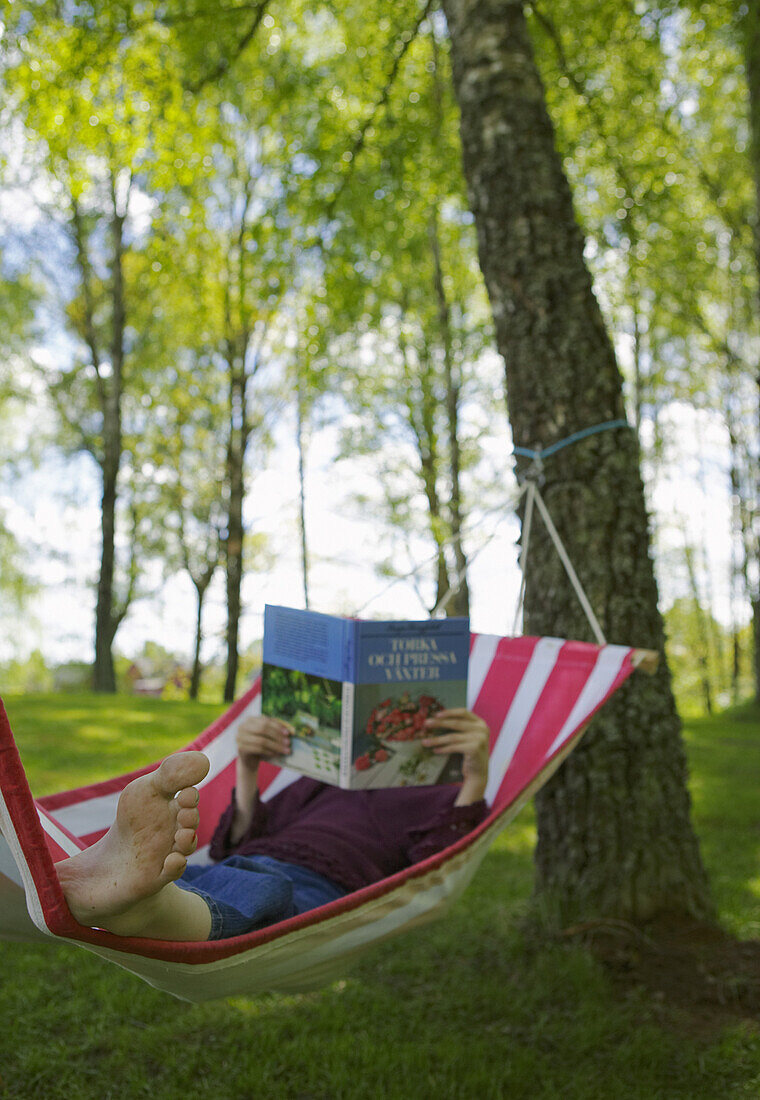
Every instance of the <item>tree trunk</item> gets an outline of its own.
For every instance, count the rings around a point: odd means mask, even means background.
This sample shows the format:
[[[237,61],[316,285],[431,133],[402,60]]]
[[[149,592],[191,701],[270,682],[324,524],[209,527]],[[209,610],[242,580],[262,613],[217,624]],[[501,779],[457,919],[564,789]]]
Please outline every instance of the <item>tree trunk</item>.
[[[95,661],[93,671],[93,687],[96,692],[112,693],[116,691],[115,673],[112,653],[113,631],[113,594],[115,543],[115,508],[117,495],[118,453],[113,446],[106,444],[106,459],[103,465],[103,489],[101,501],[101,553],[96,606],[95,639]],[[105,431],[109,431],[104,417]]]
[[[470,616],[470,596],[467,575],[467,560],[462,537],[461,454],[459,439],[459,409],[461,386],[461,375],[454,357],[451,322],[451,311],[445,289],[438,209],[434,204],[431,212],[430,231],[434,290],[437,304],[438,324],[443,353],[449,469],[449,514],[455,566],[454,583],[456,587],[446,605],[446,614],[450,616]],[[431,33],[435,132],[441,141],[443,131],[443,92],[437,35],[434,24]]]
[[[451,37],[455,88],[460,106],[464,167],[478,233],[480,262],[491,301],[498,347],[505,361],[509,410],[516,445],[545,446],[582,428],[624,416],[622,381],[583,258],[584,241],[577,224],[534,59],[521,0],[443,0]],[[654,677],[634,677],[600,713],[587,736],[537,798],[538,827],[536,900],[546,912],[561,922],[600,915],[642,920],[669,909],[711,918],[709,891],[690,820],[685,757],[665,660]],[[651,559],[637,439],[632,429],[593,435],[546,461],[543,493],[558,529],[610,641],[663,650],[663,632]],[[525,604],[526,623],[530,633],[585,638],[590,631],[555,553],[540,526],[533,534]]]
[[[742,431],[740,418],[734,414],[734,396],[729,387],[723,397],[724,421],[729,438],[730,450],[729,478],[734,505],[732,516],[735,540],[739,542],[740,556],[739,570],[743,583],[745,596],[749,601],[752,614],[752,629],[753,645],[760,632],[760,624],[756,616],[760,600],[757,574],[760,567],[757,528],[757,472],[746,441],[740,438]],[[756,700],[760,700],[760,655],[755,645],[753,667]]]
[[[203,637],[202,628],[202,616],[204,599],[213,573],[205,574],[200,582],[192,578],[196,593],[197,602],[196,609],[196,624],[193,661],[189,693],[189,698],[195,701],[198,697],[203,669],[200,656]]]
[[[756,265],[758,277],[758,303],[760,307],[760,0],[747,0],[744,10],[743,23],[743,40],[745,67],[748,91],[751,142],[750,147],[751,166],[755,187],[755,213],[754,224]],[[752,628],[754,643],[754,660],[755,700],[760,703],[760,620],[757,615],[760,610],[760,596],[756,590],[750,596],[753,617]],[[756,395],[758,414],[758,424],[760,428],[760,373],[756,377],[758,391]],[[760,504],[760,483],[756,474],[755,492]]]
[[[309,591],[309,561],[306,524],[306,495],[305,491],[306,431],[305,426],[303,384],[301,375],[300,364],[297,364],[296,419],[296,437],[298,456],[299,501],[299,521],[304,607],[308,610],[310,606]]]
[[[436,417],[437,407],[430,350],[424,338],[418,351],[418,369],[416,373],[409,365],[407,344],[402,334],[399,347],[407,383],[406,402],[408,421],[414,435],[420,465],[419,471],[427,503],[429,532],[436,548],[435,561],[435,597],[431,611],[437,607],[449,592],[451,583],[445,550],[446,546],[448,526],[444,520],[438,488],[439,466],[438,439]]]
[[[753,664],[754,678],[756,694],[756,701],[760,702],[760,665],[760,599],[756,599],[752,601],[752,629],[754,645]]]
[[[116,212],[116,197],[113,193],[114,213],[111,224],[113,248],[111,304],[112,308],[111,359],[111,377],[101,381],[100,389],[103,424],[103,456],[102,460],[103,488],[101,507],[101,525],[102,537],[100,570],[97,594],[93,687],[96,692],[115,693],[116,685],[112,651],[113,640],[121,618],[114,611],[115,532],[117,485],[122,449],[122,433],[121,412],[125,316],[123,270],[123,235],[124,217]]]
[[[694,654],[699,668],[704,708],[706,713],[711,716],[714,711],[713,705],[710,660],[710,628],[707,621],[707,615],[703,609],[701,599],[694,560],[693,548],[688,544],[685,530],[684,533],[684,558],[699,636],[698,651]]]
[[[456,588],[446,606],[447,615],[469,616],[470,597],[467,576],[467,563],[462,540],[461,459],[459,440],[459,416],[460,380],[453,353],[449,302],[445,294],[437,212],[434,208],[431,218],[430,233],[434,284],[438,313],[438,320],[443,352],[446,401],[446,421],[448,441],[449,477],[449,503],[450,525],[456,571],[454,581]]]
[[[753,657],[754,687],[755,701],[760,706],[760,585],[756,581],[755,589],[751,592],[752,630],[754,646]],[[755,499],[756,509],[760,509],[760,472],[756,467],[755,472]],[[760,373],[756,376],[757,386],[757,411],[758,430],[760,434]],[[756,564],[760,567],[760,554],[758,547],[757,535],[755,537]],[[760,269],[757,276],[760,282]],[[757,216],[760,218],[760,211]]]
[[[243,547],[244,539],[243,506],[245,494],[244,467],[246,435],[245,418],[246,384],[245,369],[243,365],[239,371],[231,368],[230,413],[230,434],[227,458],[228,507],[226,549],[227,634],[227,667],[223,698],[225,702],[231,702],[235,696],[239,657],[239,623],[241,612],[241,593],[243,570]]]
[[[755,191],[756,208],[755,223],[755,244],[756,266],[760,275],[760,0],[746,0],[743,22],[743,48],[748,92],[749,114],[751,140],[750,145],[750,155]]]

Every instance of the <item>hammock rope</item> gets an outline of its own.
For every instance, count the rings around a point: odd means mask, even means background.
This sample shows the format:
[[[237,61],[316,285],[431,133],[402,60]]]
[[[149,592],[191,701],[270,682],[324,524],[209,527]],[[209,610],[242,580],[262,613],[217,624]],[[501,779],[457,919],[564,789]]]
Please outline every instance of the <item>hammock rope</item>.
[[[568,446],[585,439],[593,435],[607,431],[622,428],[634,430],[626,419],[615,419],[597,424],[575,432],[565,437],[545,448],[532,449],[518,446],[513,448],[513,454],[534,459],[542,460],[549,457]]]
[[[545,448],[513,447],[513,455],[531,458],[531,466],[519,474],[520,486],[509,506],[514,510],[522,497],[526,494],[526,504],[522,530],[521,549],[519,557],[521,580],[514,618],[512,634],[516,637],[523,613],[529,548],[534,504],[537,506],[551,539],[580,603],[598,645],[605,646],[606,639],[594,611],[556,528],[538,486],[544,481],[543,461],[565,448],[596,434],[615,429],[626,428],[633,430],[625,419],[617,419],[600,423],[575,432]],[[466,574],[466,565],[457,574],[453,583],[431,612],[431,618],[444,609],[459,590]]]
[[[536,504],[598,644],[606,644],[605,636],[548,511],[546,504],[538,489],[544,478],[543,461],[566,447],[599,433],[620,428],[634,430],[625,419],[616,419],[591,426],[573,433],[546,448],[513,447],[513,455],[531,458],[531,465],[519,473],[518,489],[501,505],[484,513],[470,530],[476,529],[493,511],[502,513],[515,511],[522,497],[526,496],[526,511],[523,525],[519,563],[522,576],[514,617],[512,634],[516,635],[521,621],[524,604],[526,574],[533,507]],[[470,565],[496,535],[499,525],[470,556],[467,563],[458,571],[450,585],[429,613],[431,618],[440,615],[460,589]],[[354,612],[358,616],[372,603],[398,583],[418,577],[423,570],[435,561],[441,551],[454,546],[454,539],[449,539],[436,548],[435,552],[404,574],[393,578],[382,590],[371,597]]]

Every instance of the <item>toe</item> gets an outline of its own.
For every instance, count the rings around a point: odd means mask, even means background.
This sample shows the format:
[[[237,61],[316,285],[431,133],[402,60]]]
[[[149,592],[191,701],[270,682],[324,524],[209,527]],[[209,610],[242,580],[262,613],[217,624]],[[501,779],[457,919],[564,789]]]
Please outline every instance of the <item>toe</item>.
[[[179,878],[183,873],[187,865],[187,858],[181,853],[176,851],[169,854],[166,858],[163,865],[163,875],[169,881],[173,881]]]
[[[166,758],[153,775],[154,781],[160,790],[168,797],[173,797],[177,791],[191,787],[202,780],[208,772],[210,765],[208,758],[202,752],[188,751],[174,754]]]
[[[179,806],[185,808],[191,808],[197,806],[199,799],[199,793],[196,788],[192,787],[181,789],[175,798]]]
[[[176,820],[179,828],[187,828],[195,830],[199,824],[199,814],[197,809],[183,808],[178,811]]]
[[[197,845],[197,837],[194,829],[190,828],[181,828],[176,832],[174,840],[174,851],[186,856],[194,852]]]

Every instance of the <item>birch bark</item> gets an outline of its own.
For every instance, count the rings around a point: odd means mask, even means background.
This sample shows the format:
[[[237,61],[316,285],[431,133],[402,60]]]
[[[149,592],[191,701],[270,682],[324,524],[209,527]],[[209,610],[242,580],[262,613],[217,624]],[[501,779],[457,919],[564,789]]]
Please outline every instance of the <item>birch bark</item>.
[[[442,0],[450,31],[455,88],[460,108],[464,168],[478,233],[480,262],[491,301],[498,347],[505,361],[509,410],[515,445],[546,446],[582,428],[624,416],[622,382],[584,260],[584,241],[574,215],[571,194],[556,148],[521,0]],[[708,887],[691,823],[685,757],[665,659],[654,677],[636,676],[598,716],[585,739],[537,798],[536,896],[548,913],[562,921],[601,915],[643,920],[665,911],[682,911],[705,919],[713,916]],[[663,629],[658,609],[636,435],[626,429],[592,436],[546,461],[543,493],[556,524],[609,640],[663,650]],[[539,526],[532,535],[525,607],[527,632],[590,639],[589,629],[554,552]]]

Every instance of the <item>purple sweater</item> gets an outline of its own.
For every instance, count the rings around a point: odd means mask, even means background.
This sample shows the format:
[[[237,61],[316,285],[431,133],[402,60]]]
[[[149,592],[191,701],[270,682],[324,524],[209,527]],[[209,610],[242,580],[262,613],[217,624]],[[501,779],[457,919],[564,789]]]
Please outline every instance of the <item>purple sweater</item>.
[[[210,845],[211,858],[218,861],[232,855],[263,855],[308,867],[352,891],[380,880],[447,847],[477,826],[488,813],[485,801],[458,807],[454,806],[459,786],[439,786],[346,791],[303,777],[266,802],[257,797],[251,824],[243,837],[234,845],[228,839],[234,811],[234,798],[221,817]]]

